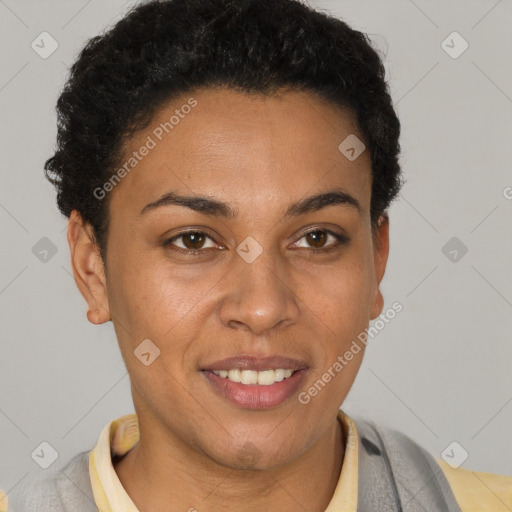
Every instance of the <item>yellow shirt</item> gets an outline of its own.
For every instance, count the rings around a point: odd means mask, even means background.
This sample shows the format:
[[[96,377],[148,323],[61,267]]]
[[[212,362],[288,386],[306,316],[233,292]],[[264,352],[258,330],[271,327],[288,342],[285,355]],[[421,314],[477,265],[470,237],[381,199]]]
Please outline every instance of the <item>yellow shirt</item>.
[[[100,435],[97,444],[89,453],[89,471],[93,493],[98,508],[104,512],[139,512],[121,484],[112,464],[111,454],[123,455],[139,441],[139,428],[136,414],[130,414],[114,420],[107,424]],[[463,512],[512,512],[512,477],[458,468],[454,469],[441,459],[436,458],[451,486],[456,499]],[[358,448],[359,438],[354,421],[341,410],[337,414],[342,426],[346,443],[343,465],[338,482],[331,500],[324,512],[357,512],[358,480]],[[7,512],[7,499],[0,490],[0,512]]]
[[[119,418],[108,424],[102,432],[95,448],[90,452],[89,467],[93,492],[98,508],[104,512],[139,512],[137,508],[122,486],[113,467],[111,459],[111,449],[114,454],[122,455],[131,449],[137,442],[139,438],[138,422],[136,414],[131,414]],[[357,462],[358,458],[358,437],[354,422],[340,410],[338,416],[342,425],[346,441],[345,454],[340,477],[332,498],[325,512],[356,512],[358,484]]]

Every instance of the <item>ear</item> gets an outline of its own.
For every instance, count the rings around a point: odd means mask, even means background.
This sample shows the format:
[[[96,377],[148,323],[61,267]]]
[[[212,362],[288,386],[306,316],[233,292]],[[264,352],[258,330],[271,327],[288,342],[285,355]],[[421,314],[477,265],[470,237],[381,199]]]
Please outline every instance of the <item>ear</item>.
[[[71,255],[71,261],[74,278],[78,288],[88,304],[87,318],[91,323],[100,324],[107,322],[111,317],[103,262],[101,258],[99,249],[96,243],[91,225],[83,220],[78,210],[73,210],[70,216],[68,224],[67,237]]]
[[[389,219],[387,214],[383,214],[379,219],[378,226],[375,233],[372,235],[374,251],[374,265],[376,280],[376,287],[371,308],[371,318],[372,320],[378,317],[382,312],[384,304],[384,300],[380,288],[380,284],[384,276],[389,252]]]

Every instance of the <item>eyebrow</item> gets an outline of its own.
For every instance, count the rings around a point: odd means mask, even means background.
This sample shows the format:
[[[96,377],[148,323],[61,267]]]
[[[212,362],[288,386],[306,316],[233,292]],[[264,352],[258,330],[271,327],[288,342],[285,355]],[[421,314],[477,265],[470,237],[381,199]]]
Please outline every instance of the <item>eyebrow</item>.
[[[221,201],[207,197],[199,196],[186,196],[180,195],[174,192],[168,192],[155,201],[148,204],[141,210],[137,217],[138,218],[148,212],[164,206],[175,205],[185,207],[203,214],[228,218],[235,218],[238,214],[237,210],[232,208],[227,204]],[[345,205],[354,208],[360,213],[363,211],[358,200],[343,190],[341,189],[334,189],[319,194],[302,199],[295,203],[289,206],[284,215],[285,218],[297,217],[313,211],[318,211],[326,207],[336,205]]]

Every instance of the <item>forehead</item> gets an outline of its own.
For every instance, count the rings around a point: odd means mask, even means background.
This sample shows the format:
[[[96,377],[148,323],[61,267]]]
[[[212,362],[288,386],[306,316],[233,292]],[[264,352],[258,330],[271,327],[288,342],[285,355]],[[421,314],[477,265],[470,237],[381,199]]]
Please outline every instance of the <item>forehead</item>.
[[[351,194],[357,196],[364,209],[369,206],[371,181],[371,162],[368,149],[351,162],[340,149],[340,144],[349,137],[364,139],[351,112],[340,108],[307,92],[282,92],[272,96],[252,95],[227,89],[202,89],[174,99],[160,108],[147,128],[128,141],[120,166],[134,158],[133,152],[139,153],[134,166],[113,192],[112,205],[133,213],[168,190],[178,190],[187,194],[209,195],[224,199],[243,208],[243,198],[270,201],[286,196],[298,198],[312,191],[341,186]]]

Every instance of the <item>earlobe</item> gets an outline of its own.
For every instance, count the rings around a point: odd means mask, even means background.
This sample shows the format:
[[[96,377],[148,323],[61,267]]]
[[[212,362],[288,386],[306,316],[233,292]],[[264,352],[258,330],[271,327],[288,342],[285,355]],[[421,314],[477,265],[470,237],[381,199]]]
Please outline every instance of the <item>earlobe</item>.
[[[87,317],[90,322],[96,324],[103,324],[111,319],[104,267],[97,244],[95,242],[91,225],[85,222],[78,211],[73,210],[69,218],[67,236],[71,257],[71,263],[75,281],[79,290],[87,302],[88,306]]]
[[[380,285],[385,273],[389,251],[389,219],[387,214],[383,214],[379,220],[374,239],[374,263],[376,282],[376,287],[371,309],[371,315],[370,317],[372,320],[378,317],[382,312],[384,305],[384,300],[380,289]]]

